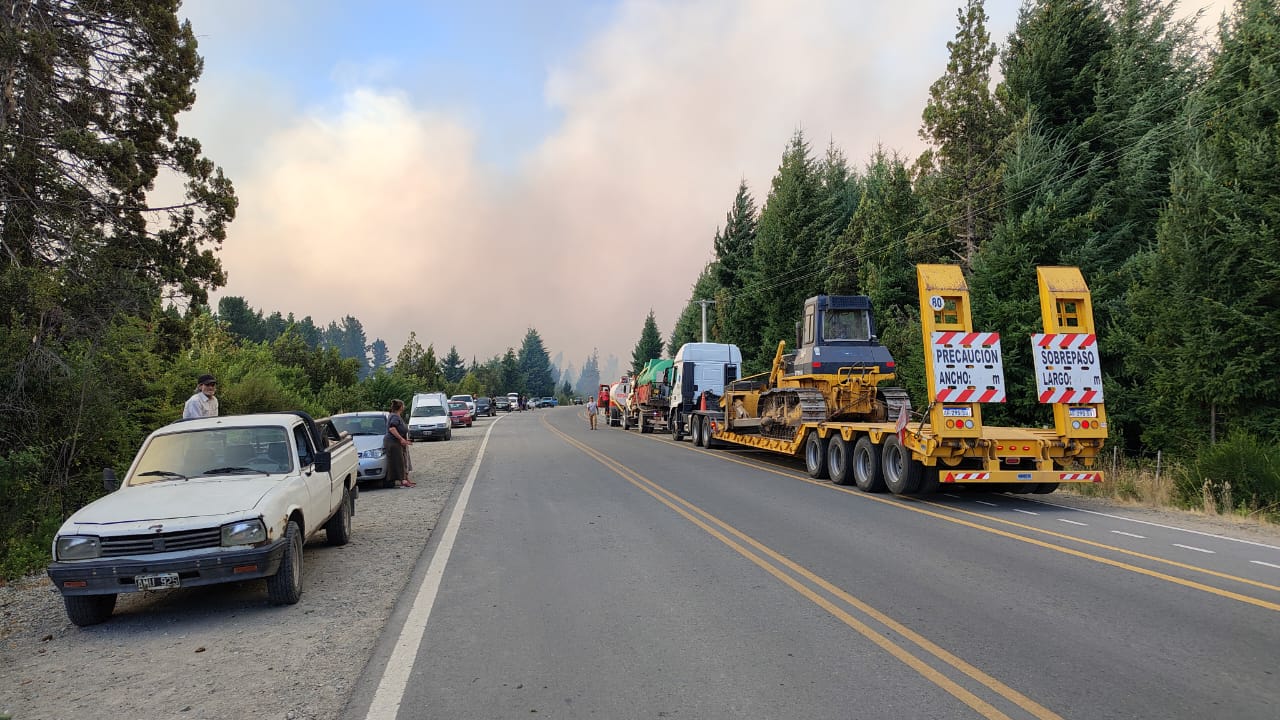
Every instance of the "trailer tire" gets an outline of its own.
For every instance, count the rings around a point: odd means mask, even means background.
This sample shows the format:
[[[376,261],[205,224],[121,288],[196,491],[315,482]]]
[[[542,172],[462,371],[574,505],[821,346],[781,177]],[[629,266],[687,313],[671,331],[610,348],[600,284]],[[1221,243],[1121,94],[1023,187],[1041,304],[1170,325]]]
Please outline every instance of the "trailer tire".
[[[852,484],[853,480],[852,464],[853,456],[848,442],[838,433],[828,439],[827,459],[828,473],[833,484],[840,485],[847,485]]]
[[[814,431],[809,434],[805,441],[805,453],[806,469],[810,477],[817,479],[823,479],[828,476],[827,457],[827,439],[819,437],[818,432]]]
[[[913,495],[919,492],[924,468],[922,463],[911,456],[910,450],[903,446],[896,435],[890,435],[886,437],[882,451],[882,462],[885,484],[889,491],[896,495]]]
[[[1034,494],[1050,494],[1056,491],[1059,487],[1059,483],[1041,483],[1036,485],[1033,491]]]
[[[671,433],[673,441],[678,442],[682,441],[684,437],[682,419],[678,410],[672,410],[669,421],[669,429]]]
[[[871,441],[870,437],[864,434],[859,437],[854,446],[851,467],[854,483],[860,490],[870,493],[881,493],[886,490],[881,455],[881,448]]]

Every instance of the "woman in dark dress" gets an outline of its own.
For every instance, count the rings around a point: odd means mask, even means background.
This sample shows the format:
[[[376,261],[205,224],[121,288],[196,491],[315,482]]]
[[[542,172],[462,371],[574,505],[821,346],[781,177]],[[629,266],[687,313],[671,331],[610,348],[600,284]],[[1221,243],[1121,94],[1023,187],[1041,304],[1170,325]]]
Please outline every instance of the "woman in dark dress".
[[[384,437],[383,447],[387,460],[387,483],[401,487],[411,488],[416,486],[407,478],[405,468],[405,454],[411,442],[408,437],[407,425],[401,416],[404,406],[403,400],[393,399],[389,411],[387,433]]]

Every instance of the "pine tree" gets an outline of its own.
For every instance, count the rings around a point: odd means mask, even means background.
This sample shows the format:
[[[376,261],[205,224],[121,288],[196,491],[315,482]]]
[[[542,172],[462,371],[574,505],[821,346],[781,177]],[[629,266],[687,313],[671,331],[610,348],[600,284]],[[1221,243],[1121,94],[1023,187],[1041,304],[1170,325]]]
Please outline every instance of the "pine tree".
[[[639,373],[650,360],[662,357],[664,345],[658,328],[656,324],[654,312],[652,308],[645,319],[639,339],[632,352],[631,372],[633,376]]]
[[[522,393],[527,392],[523,375],[521,371],[519,360],[514,349],[509,348],[501,359],[500,370],[500,381],[501,387],[500,392],[511,393],[511,392]]]
[[[583,370],[575,386],[578,395],[585,396],[590,396],[595,394],[600,383],[600,372],[599,367],[598,352],[593,349],[592,355],[584,361]]]
[[[801,131],[797,131],[786,148],[778,172],[772,180],[771,191],[759,219],[759,229],[754,248],[753,269],[747,291],[757,304],[758,315],[754,321],[760,328],[760,340],[752,347],[742,347],[744,358],[751,357],[753,367],[767,367],[772,360],[777,342],[795,337],[794,325],[800,316],[804,300],[820,291],[826,259],[818,255],[822,228],[819,210],[820,186],[808,145]]]
[[[1135,377],[1144,378],[1144,438],[1160,447],[1194,447],[1224,436],[1231,429],[1247,430],[1274,442],[1280,438],[1280,378],[1274,370],[1280,359],[1280,345],[1273,340],[1280,329],[1280,273],[1276,270],[1280,249],[1280,151],[1280,97],[1273,91],[1280,81],[1280,20],[1273,1],[1239,0],[1229,21],[1222,26],[1219,51],[1205,85],[1190,101],[1185,154],[1176,161],[1172,176],[1173,194],[1157,229],[1158,249],[1143,271],[1141,284],[1133,293],[1134,328],[1147,328],[1127,349],[1126,361]]]
[[[983,0],[969,0],[957,12],[958,25],[955,39],[947,43],[950,54],[945,74],[930,87],[930,98],[923,113],[923,125],[918,135],[932,146],[921,163],[928,168],[920,188],[926,212],[923,237],[931,238],[924,258],[931,261],[959,261],[964,269],[970,268],[979,246],[988,238],[997,213],[1000,170],[999,143],[1008,130],[990,89],[990,70],[997,51],[986,30],[987,17]]]
[[[456,346],[451,346],[449,352],[445,357],[441,364],[443,374],[446,380],[451,383],[457,383],[468,373],[464,362],[457,351]]]
[[[255,341],[262,335],[260,314],[256,313],[241,296],[225,296],[219,299],[217,317],[220,322],[224,323],[228,332],[247,341]]]
[[[389,364],[389,358],[387,345],[381,338],[377,338],[373,342],[370,347],[372,357],[371,362],[371,366],[373,371],[387,368]]]
[[[554,380],[551,373],[550,359],[540,336],[535,329],[531,328],[527,331],[519,353],[519,366],[524,382],[525,389],[532,397],[542,397],[551,395],[555,390]]]

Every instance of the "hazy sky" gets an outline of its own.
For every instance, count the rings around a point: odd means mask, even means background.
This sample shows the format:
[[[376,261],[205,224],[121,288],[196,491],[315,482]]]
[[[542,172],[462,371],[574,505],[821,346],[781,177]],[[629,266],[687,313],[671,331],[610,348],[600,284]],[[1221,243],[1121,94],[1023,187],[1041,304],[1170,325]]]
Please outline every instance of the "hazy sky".
[[[230,282],[212,298],[238,294],[254,308],[311,317],[321,326],[349,314],[361,320],[369,340],[384,339],[394,358],[412,330],[442,356],[453,344],[465,359],[485,360],[520,345],[529,327],[538,330],[550,354],[579,370],[594,348],[627,361],[651,308],[665,340],[712,252],[712,241],[743,178],[761,206],[788,139],[801,128],[818,155],[831,140],[861,169],[878,144],[914,159],[922,147],[916,135],[930,84],[944,72],[960,0],[544,0],[512,1],[188,0],[182,11],[191,20],[205,65],[194,110],[182,117],[182,133],[196,137],[234,183],[241,204],[220,255]],[[1016,22],[1020,0],[986,0],[991,38],[1002,44]],[[1215,20],[1229,0],[1189,0],[1185,12],[1204,6]]]

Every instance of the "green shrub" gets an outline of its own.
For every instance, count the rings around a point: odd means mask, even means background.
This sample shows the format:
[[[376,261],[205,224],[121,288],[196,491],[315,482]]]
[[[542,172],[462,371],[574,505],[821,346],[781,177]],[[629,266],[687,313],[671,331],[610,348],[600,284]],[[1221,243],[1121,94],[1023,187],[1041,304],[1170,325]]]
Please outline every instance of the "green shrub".
[[[1265,442],[1247,432],[1237,431],[1230,434],[1225,441],[1201,449],[1177,482],[1176,497],[1180,505],[1245,514],[1280,515],[1280,446]]]

